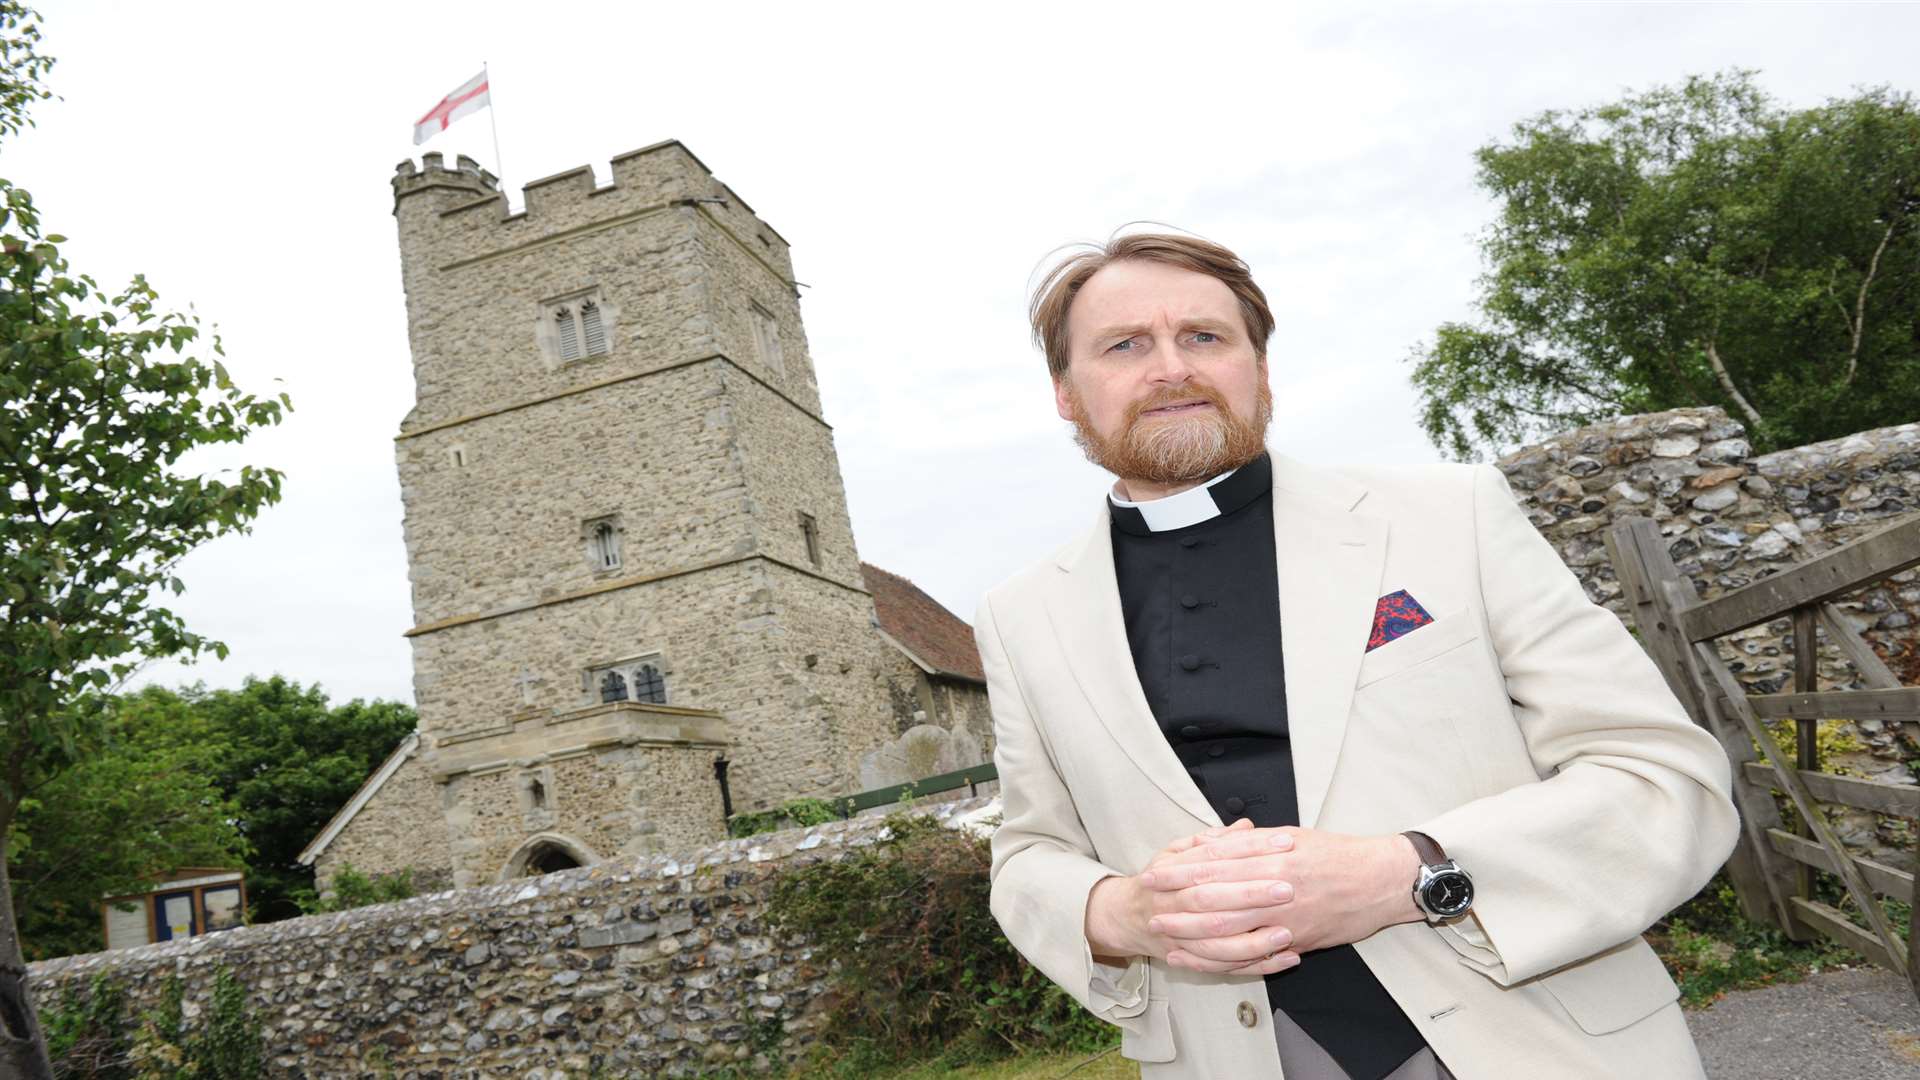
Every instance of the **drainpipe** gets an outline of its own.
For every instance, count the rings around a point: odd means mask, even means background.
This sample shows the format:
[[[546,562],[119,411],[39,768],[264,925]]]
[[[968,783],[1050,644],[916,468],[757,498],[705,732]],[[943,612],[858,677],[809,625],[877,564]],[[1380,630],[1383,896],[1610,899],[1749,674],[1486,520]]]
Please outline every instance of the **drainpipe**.
[[[728,779],[729,760],[723,755],[716,758],[713,763],[713,771],[719,786],[723,805],[723,826],[729,824],[733,809]]]

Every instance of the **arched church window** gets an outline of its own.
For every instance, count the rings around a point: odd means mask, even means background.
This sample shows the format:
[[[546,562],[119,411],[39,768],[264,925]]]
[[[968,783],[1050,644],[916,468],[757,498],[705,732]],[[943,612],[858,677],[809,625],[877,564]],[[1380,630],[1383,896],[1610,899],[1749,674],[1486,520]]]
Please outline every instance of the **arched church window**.
[[[607,671],[600,684],[601,700],[604,703],[627,700],[627,688],[626,679],[617,671]]]
[[[650,664],[644,664],[635,669],[633,683],[633,700],[640,702],[664,704],[666,700],[664,681],[658,669]]]
[[[619,546],[619,534],[612,522],[602,521],[594,526],[592,536],[594,562],[598,569],[609,569],[618,568],[621,564],[621,556]]]

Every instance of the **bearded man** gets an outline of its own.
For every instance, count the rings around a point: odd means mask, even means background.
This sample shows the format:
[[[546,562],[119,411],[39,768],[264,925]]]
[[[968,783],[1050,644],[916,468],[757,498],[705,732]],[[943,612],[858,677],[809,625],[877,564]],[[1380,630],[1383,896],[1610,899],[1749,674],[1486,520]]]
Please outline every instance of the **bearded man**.
[[[1082,1005],[1121,1029],[1121,1049],[1149,1078],[1335,1080],[1702,1076],[1672,981],[1639,934],[1701,887],[1730,852],[1737,830],[1726,757],[1687,715],[1621,621],[1596,604],[1518,508],[1497,468],[1464,464],[1316,467],[1265,448],[1272,408],[1265,352],[1274,317],[1246,265],[1222,246],[1179,235],[1131,234],[1065,260],[1036,289],[1030,314],[1062,415],[1089,459],[1117,477],[1088,533],[986,593],[974,620],[994,717],[1005,817],[992,842],[992,911],[1015,947]]]

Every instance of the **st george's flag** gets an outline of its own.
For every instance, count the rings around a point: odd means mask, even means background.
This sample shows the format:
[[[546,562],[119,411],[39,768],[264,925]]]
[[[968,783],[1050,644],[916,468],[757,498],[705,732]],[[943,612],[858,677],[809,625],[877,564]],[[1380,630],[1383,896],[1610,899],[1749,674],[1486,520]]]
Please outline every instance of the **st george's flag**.
[[[453,122],[489,105],[489,83],[485,69],[480,73],[447,95],[415,124],[414,144],[418,146],[445,129]]]

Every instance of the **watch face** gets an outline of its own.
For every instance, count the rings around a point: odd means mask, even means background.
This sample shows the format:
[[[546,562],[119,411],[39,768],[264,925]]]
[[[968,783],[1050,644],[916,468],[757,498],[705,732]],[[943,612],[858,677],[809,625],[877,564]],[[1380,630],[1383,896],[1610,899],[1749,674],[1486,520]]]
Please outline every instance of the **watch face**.
[[[1446,870],[1438,873],[1428,882],[1423,892],[1427,907],[1436,915],[1448,917],[1460,914],[1470,907],[1473,896],[1473,886],[1466,874],[1457,870]]]

